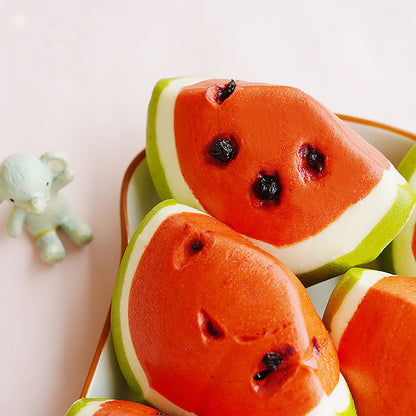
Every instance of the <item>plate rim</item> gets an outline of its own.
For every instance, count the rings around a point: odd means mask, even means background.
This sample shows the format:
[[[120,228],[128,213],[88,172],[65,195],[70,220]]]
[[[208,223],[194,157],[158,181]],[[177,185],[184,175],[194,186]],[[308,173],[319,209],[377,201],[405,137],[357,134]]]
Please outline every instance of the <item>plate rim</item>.
[[[124,252],[128,244],[128,231],[129,227],[127,211],[127,197],[129,184],[136,169],[145,159],[145,149],[142,149],[129,164],[124,174],[121,187],[120,194],[119,208],[120,212],[121,242],[121,246],[120,263]],[[85,398],[89,390],[101,356],[109,335],[111,327],[111,304],[110,304],[102,331],[85,381],[79,398]]]
[[[128,166],[124,174],[121,186],[119,206],[120,212],[121,240],[121,247],[120,262],[128,243],[128,234],[129,226],[127,208],[127,197],[129,185],[136,168],[144,161],[146,154],[146,150],[142,149],[133,159]],[[111,327],[110,323],[111,309],[110,305],[107,315],[90,367],[79,398],[84,398],[87,396],[101,356],[109,335]],[[384,123],[354,116],[336,113],[341,120],[354,123],[377,128],[406,137],[416,142],[416,134],[410,132]]]

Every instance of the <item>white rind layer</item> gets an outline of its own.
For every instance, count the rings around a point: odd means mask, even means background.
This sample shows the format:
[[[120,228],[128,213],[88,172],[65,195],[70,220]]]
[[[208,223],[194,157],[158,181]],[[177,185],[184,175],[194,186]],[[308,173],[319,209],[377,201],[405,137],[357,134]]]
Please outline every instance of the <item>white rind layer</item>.
[[[81,408],[76,414],[78,416],[92,416],[101,408],[101,404],[105,403],[108,400],[96,401],[95,400],[87,403],[87,405]]]
[[[255,244],[276,257],[289,267],[296,274],[301,274],[318,268],[333,261],[338,258],[353,251],[382,219],[393,205],[398,193],[398,184],[402,185],[407,183],[392,165],[385,171],[380,181],[365,198],[347,208],[338,218],[321,231],[305,240],[285,247],[277,247],[259,240],[251,239]]]
[[[181,89],[187,86],[206,80],[208,78],[194,77],[175,78],[165,87],[160,96],[157,109],[156,122],[156,130],[157,146],[161,162],[166,174],[166,179],[170,190],[173,191],[173,198],[186,205],[188,205],[204,210],[197,199],[196,199],[186,183],[182,175],[177,155],[174,128],[174,112],[176,99]]]
[[[126,268],[125,273],[123,286],[120,298],[120,319],[121,333],[125,352],[128,363],[139,384],[142,389],[144,398],[157,407],[162,409],[166,412],[180,416],[198,416],[180,408],[156,391],[150,387],[144,371],[138,360],[134,349],[129,326],[128,309],[130,290],[137,266],[145,249],[159,226],[166,219],[173,214],[184,212],[190,212],[201,213],[200,211],[181,204],[169,205],[156,212],[140,233],[135,242],[130,255],[130,260]],[[328,396],[324,395],[318,405],[304,416],[335,416],[348,409],[350,402],[350,394],[346,383],[341,374],[339,380],[332,393]]]
[[[391,275],[392,274],[376,270],[367,270],[363,269],[361,277],[350,290],[343,300],[339,308],[332,318],[330,325],[330,334],[338,351],[341,339],[348,325],[360,304],[371,287],[383,278]]]
[[[393,241],[392,246],[392,254],[394,270],[396,274],[407,276],[416,276],[416,261],[412,249],[413,235],[415,230],[416,218],[416,209],[415,209],[406,224]],[[416,191],[416,172],[411,177],[409,181],[410,186]]]
[[[339,415],[343,413],[347,410],[350,405],[351,399],[349,390],[346,382],[344,378],[340,372],[339,380],[332,393],[328,396],[324,395],[321,400],[319,404],[306,415],[304,416],[334,416]]]

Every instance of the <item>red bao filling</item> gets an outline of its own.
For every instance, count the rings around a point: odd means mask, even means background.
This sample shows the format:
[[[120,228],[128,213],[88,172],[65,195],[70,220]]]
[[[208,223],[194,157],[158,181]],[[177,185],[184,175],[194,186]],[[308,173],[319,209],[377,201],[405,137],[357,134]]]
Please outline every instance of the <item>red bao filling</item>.
[[[229,80],[210,80],[186,87],[179,93],[175,105],[174,124],[176,147],[181,171],[190,188],[205,210],[241,233],[279,246],[300,241],[319,232],[336,219],[351,205],[365,197],[380,180],[384,169],[390,168],[387,159],[353,131],[341,120],[310,96],[295,88],[248,83],[236,81],[231,93],[220,104],[216,99],[219,91],[228,91]],[[264,189],[257,192],[260,175],[279,177],[278,191],[273,183],[260,184]],[[214,146],[214,157],[209,150],[220,137],[231,140]]]
[[[304,288],[293,274],[275,258],[259,249],[225,225],[206,215],[191,213],[171,215],[160,225],[143,253],[131,286],[129,304],[129,322],[134,348],[151,387],[178,406],[201,416],[251,414],[295,416],[306,413],[315,407],[325,393],[330,394],[338,381],[339,369],[335,349]]]

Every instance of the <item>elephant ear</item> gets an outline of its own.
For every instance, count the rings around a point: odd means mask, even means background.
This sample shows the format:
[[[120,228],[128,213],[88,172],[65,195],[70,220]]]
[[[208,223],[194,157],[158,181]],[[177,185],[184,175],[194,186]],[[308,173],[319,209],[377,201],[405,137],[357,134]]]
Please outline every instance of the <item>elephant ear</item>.
[[[57,192],[63,187],[74,179],[74,174],[73,170],[69,167],[69,160],[67,156],[61,151],[49,151],[43,154],[40,159],[52,172],[54,177],[53,182],[52,188],[52,192]]]
[[[41,161],[49,167],[52,171],[57,172],[61,172],[68,168],[69,164],[69,160],[67,156],[62,151],[56,150],[58,151],[49,151],[44,153],[40,158]]]

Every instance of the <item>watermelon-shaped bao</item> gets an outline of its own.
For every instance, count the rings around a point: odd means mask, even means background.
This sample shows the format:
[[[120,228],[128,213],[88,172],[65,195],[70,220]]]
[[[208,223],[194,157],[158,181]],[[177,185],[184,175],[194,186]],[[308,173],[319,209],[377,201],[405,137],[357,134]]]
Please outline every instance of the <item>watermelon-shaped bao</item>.
[[[296,88],[238,81],[213,79],[188,78],[163,79],[157,83],[149,105],[146,154],[153,181],[157,191],[162,199],[171,198],[207,212],[249,238],[258,245],[278,258],[300,277],[306,286],[341,273],[353,266],[373,260],[397,233],[408,218],[415,199],[411,188],[383,155],[364,140],[336,116],[313,98]]]
[[[156,416],[167,415],[157,410],[142,404],[126,401],[110,399],[98,399],[82,398],[73,403],[69,410],[67,412],[65,416]]]
[[[385,272],[366,269],[353,268],[346,273],[336,287],[330,299],[324,316],[324,320],[337,347],[341,370],[351,390],[359,416],[408,416],[416,414],[416,325],[416,278],[391,275]]]
[[[254,416],[316,416],[355,415],[355,409],[344,379],[340,374],[338,360],[332,340],[314,309],[304,287],[292,272],[275,258],[211,216],[168,199],[156,206],[144,219],[132,237],[123,257],[113,296],[111,326],[116,354],[122,371],[138,401],[144,400],[167,413],[176,415],[221,416],[249,415]]]
[[[416,218],[416,210],[414,210],[407,223],[400,232],[383,252],[380,258],[380,264],[382,269],[393,273],[405,276],[416,276],[416,236],[415,232]],[[416,144],[408,152],[398,166],[398,170],[409,183],[412,188],[416,191]]]

